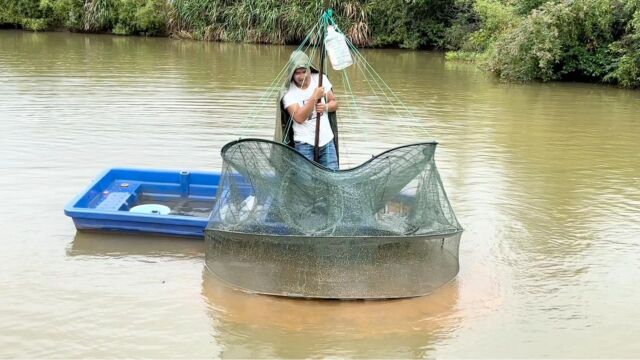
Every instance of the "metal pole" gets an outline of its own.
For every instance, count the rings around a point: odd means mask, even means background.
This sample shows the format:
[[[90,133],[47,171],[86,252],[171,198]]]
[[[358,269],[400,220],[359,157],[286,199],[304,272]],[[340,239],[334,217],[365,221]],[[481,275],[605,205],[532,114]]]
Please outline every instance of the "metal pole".
[[[326,23],[324,18],[327,10],[329,6],[329,0],[324,0],[324,7],[322,16],[321,35],[320,40],[321,48],[320,52],[319,75],[318,87],[322,87],[323,81],[324,68],[325,56],[325,49],[324,40],[326,29]],[[314,160],[316,163],[319,162],[320,151],[319,150],[319,145],[320,123],[321,115],[318,111],[316,115],[315,144],[314,145]],[[321,104],[322,98],[317,101]],[[327,110],[325,107],[325,112]]]

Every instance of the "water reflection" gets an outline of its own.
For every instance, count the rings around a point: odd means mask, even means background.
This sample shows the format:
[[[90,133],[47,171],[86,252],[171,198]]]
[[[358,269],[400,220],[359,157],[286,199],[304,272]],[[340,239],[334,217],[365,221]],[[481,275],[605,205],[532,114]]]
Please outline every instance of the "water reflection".
[[[200,273],[202,269],[203,241],[183,238],[170,238],[112,233],[98,233],[77,232],[62,259],[54,257],[50,260],[52,266],[46,270],[48,278],[37,286],[37,297],[47,294],[38,306],[38,300],[14,308],[18,313],[33,317],[33,308],[46,307],[39,322],[24,327],[20,321],[13,322],[14,326],[34,335],[24,335],[25,340],[17,345],[16,357],[120,358],[204,358],[218,355],[220,348],[209,337],[210,321],[204,314],[204,305],[200,295]]]
[[[168,257],[178,259],[200,259],[204,258],[204,245],[202,240],[197,240],[189,238],[168,237],[117,233],[105,233],[81,231],[77,231],[71,244],[67,250],[67,256],[115,257]]]
[[[449,336],[459,325],[460,320],[454,314],[458,300],[459,291],[457,281],[451,282],[428,296],[410,299],[379,301],[300,300],[270,296],[247,294],[230,288],[205,269],[203,273],[202,293],[207,303],[214,326],[215,339],[226,347],[222,355],[231,358],[246,358],[265,357],[288,358],[341,356],[355,356],[369,358],[389,357],[394,358],[424,358],[436,343]]]
[[[210,333],[218,348],[224,349],[217,355],[228,358],[260,358],[265,357],[288,358],[337,356],[412,358],[426,357],[436,343],[445,339],[461,325],[458,313],[459,283],[454,280],[426,297],[387,301],[338,301],[304,300],[249,294],[229,288],[203,267],[202,273],[201,294],[211,321]],[[86,232],[77,232],[67,252],[67,256],[83,259],[128,259],[147,262],[161,268],[163,260],[204,262],[204,243],[200,240]]]

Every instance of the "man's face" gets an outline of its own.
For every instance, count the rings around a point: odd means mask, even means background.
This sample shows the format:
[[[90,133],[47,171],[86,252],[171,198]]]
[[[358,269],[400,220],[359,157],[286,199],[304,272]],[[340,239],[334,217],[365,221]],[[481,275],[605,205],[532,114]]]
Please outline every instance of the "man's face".
[[[293,77],[294,82],[295,82],[298,87],[302,87],[304,84],[304,82],[307,77],[309,73],[309,70],[305,68],[299,68],[295,70]]]

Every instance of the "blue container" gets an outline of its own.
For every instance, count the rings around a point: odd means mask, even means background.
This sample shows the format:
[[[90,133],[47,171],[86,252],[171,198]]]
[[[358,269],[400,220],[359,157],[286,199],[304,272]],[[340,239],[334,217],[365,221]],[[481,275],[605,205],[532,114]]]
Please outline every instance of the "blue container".
[[[100,174],[93,183],[65,207],[65,214],[73,219],[75,225],[78,230],[92,230],[155,234],[204,238],[204,230],[215,201],[215,197],[220,177],[220,172],[209,172],[123,168],[112,168]],[[170,214],[130,212],[133,207],[148,204],[162,205],[171,208]],[[141,208],[153,209],[154,205]]]

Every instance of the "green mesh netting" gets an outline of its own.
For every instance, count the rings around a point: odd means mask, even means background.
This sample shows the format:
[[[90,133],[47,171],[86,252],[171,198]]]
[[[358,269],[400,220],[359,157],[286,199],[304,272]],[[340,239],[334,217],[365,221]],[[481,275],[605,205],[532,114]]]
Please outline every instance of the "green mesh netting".
[[[436,143],[424,143],[399,147],[382,153],[354,169],[331,171],[308,160],[292,148],[268,140],[246,139],[227,144],[222,150],[223,170],[218,190],[216,204],[205,232],[207,267],[222,279],[235,287],[249,291],[278,295],[327,298],[386,298],[416,296],[428,293],[453,278],[458,270],[458,246],[462,229],[455,216],[444,191],[434,160]]]

